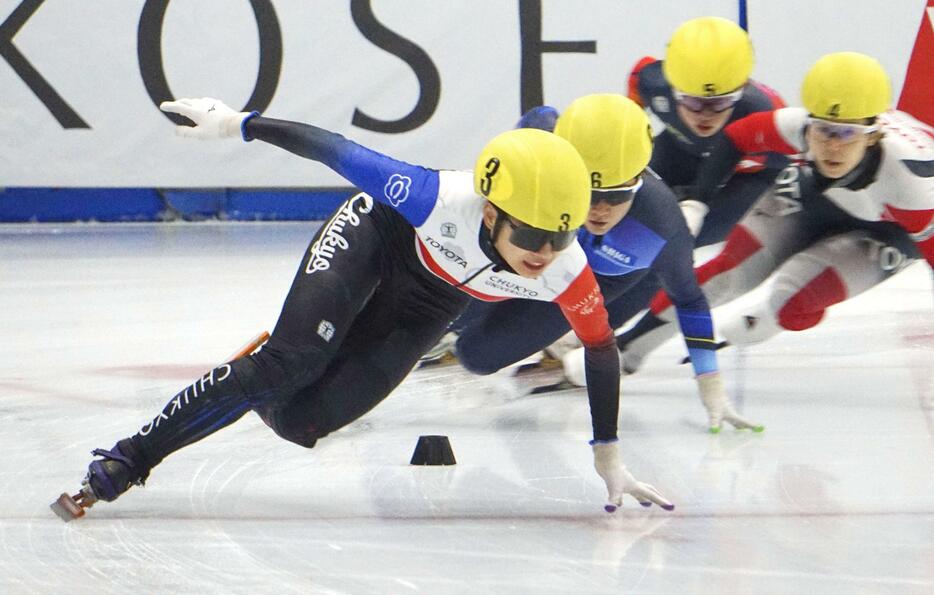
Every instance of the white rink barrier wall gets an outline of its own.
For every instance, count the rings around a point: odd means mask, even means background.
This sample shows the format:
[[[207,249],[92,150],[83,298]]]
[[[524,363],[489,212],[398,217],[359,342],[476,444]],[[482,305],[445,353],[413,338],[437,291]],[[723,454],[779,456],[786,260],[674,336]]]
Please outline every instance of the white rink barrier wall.
[[[230,205],[227,189],[342,189],[347,184],[329,170],[260,143],[247,147],[235,141],[205,144],[175,137],[171,118],[157,109],[159,101],[179,97],[214,96],[239,109],[257,109],[270,116],[314,123],[398,158],[436,168],[471,168],[474,155],[490,137],[513,126],[522,111],[544,102],[562,108],[577,96],[594,92],[625,92],[629,70],[644,55],[663,57],[667,39],[682,21],[701,15],[721,16],[747,23],[758,56],[753,77],[777,89],[790,104],[797,103],[799,82],[808,66],[823,53],[847,49],[872,54],[887,68],[898,98],[920,29],[934,13],[930,0],[781,0],[659,0],[651,3],[632,0],[350,0],[346,2],[309,2],[305,0],[95,0],[0,0],[0,187],[0,220],[28,220],[29,200],[108,204],[108,189],[122,189],[124,204],[137,191],[147,202],[164,200],[165,187],[181,192],[209,188],[196,202],[204,214]],[[293,192],[267,191],[270,197],[304,202]],[[84,188],[91,194],[62,190]]]

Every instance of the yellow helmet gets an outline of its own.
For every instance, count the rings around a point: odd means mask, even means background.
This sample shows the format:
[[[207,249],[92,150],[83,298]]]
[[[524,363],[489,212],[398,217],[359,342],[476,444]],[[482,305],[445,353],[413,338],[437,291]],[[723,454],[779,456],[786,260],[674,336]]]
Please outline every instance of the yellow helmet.
[[[888,76],[878,61],[866,55],[854,52],[841,52],[824,55],[810,68],[804,79],[801,90],[802,103],[814,117],[836,119],[857,119],[874,117],[888,109],[891,102],[891,87]]]
[[[754,60],[753,47],[746,31],[730,20],[718,17],[701,17],[684,22],[675,32],[670,40],[662,66],[664,75],[671,86],[684,94],[698,96],[710,96],[726,94],[736,90],[746,83],[752,71]]]
[[[474,190],[506,213],[528,225],[550,231],[564,231],[580,227],[584,221],[590,205],[590,185],[587,170],[581,157],[570,143],[554,134],[536,129],[516,129],[502,133],[491,140],[480,153],[474,169]]]
[[[648,164],[651,157],[653,140],[649,120],[644,110],[632,100],[620,94],[593,94],[576,99],[558,118],[554,133],[567,140],[577,149],[590,173],[591,187],[610,187],[622,184],[640,174]]]

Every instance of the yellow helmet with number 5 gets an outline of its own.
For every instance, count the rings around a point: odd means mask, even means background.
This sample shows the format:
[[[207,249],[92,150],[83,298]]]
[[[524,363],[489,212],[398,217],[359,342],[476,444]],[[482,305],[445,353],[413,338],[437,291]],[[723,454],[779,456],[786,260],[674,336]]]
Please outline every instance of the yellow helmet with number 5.
[[[524,128],[507,131],[493,138],[484,148],[477,159],[473,175],[475,191],[507,214],[528,225],[548,231],[564,231],[578,228],[584,221],[590,205],[590,179],[582,158],[570,143],[556,135],[542,130]]]
[[[890,106],[892,96],[889,78],[878,61],[866,55],[855,52],[840,52],[824,55],[810,68],[803,81],[801,92],[801,96],[804,107],[815,117],[831,119],[855,119],[872,118],[887,110]]]
[[[700,17],[685,22],[677,29],[670,40],[662,66],[664,75],[671,86],[684,94],[698,96],[710,96],[726,94],[735,91],[746,83],[752,71],[754,60],[753,48],[747,33],[735,23],[727,19],[718,17]]]
[[[558,118],[554,133],[569,141],[580,153],[590,173],[591,187],[608,187],[617,186],[630,180],[642,172],[651,159],[653,141],[649,120],[644,110],[632,100],[620,94],[593,94],[576,99]]]

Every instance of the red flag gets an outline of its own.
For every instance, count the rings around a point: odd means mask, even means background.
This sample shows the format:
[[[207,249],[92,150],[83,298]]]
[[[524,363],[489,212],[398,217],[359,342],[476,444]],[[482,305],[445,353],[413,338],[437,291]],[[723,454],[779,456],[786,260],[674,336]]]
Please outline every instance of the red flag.
[[[934,126],[934,0],[928,0],[926,8],[922,16],[921,23],[909,63],[901,95],[897,107],[930,125]]]

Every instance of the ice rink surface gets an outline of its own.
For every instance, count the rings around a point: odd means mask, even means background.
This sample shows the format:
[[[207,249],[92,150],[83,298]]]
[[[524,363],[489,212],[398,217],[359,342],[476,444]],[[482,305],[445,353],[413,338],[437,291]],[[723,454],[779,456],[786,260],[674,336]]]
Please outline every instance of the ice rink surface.
[[[638,478],[653,483],[678,505],[673,514],[629,504],[613,516],[603,512],[604,485],[592,468],[588,406],[583,390],[525,397],[535,381],[507,376],[475,377],[454,366],[414,372],[382,405],[309,451],[279,439],[253,415],[173,456],[153,471],[148,484],[66,526],[47,507],[61,492],[77,490],[95,447],[108,448],[152,418],[169,398],[262,329],[270,329],[316,224],[207,224],[0,226],[0,307],[4,329],[0,351],[0,593],[577,593],[934,593],[934,323],[931,276],[924,264],[914,265],[882,286],[835,309],[818,329],[779,337],[745,352],[721,350],[721,366],[743,412],[768,427],[764,434],[704,432],[705,417],[687,366],[678,365],[684,346],[673,340],[653,356],[638,375],[623,380],[620,424],[623,459]],[[449,435],[458,463],[451,467],[414,467],[407,464],[420,434]]]

